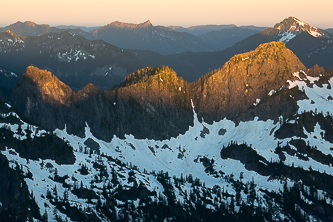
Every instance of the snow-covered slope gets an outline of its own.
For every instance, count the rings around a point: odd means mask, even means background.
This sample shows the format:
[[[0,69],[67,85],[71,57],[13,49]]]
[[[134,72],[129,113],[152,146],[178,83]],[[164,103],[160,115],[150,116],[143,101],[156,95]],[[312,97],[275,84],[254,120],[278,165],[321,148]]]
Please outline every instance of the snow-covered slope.
[[[330,220],[332,213],[319,213],[314,210],[314,206],[321,206],[325,209],[331,209],[333,191],[330,186],[333,180],[332,155],[332,112],[333,108],[332,91],[333,77],[324,83],[323,75],[317,77],[312,77],[301,71],[293,74],[299,80],[289,81],[289,89],[268,92],[272,98],[283,90],[298,90],[305,95],[305,99],[297,101],[298,109],[290,118],[276,122],[272,120],[262,121],[256,117],[251,121],[236,123],[226,119],[209,124],[198,119],[194,111],[194,125],[183,135],[167,140],[158,141],[146,139],[136,139],[131,135],[126,135],[124,139],[115,137],[109,142],[102,141],[93,136],[87,124],[84,138],[68,134],[66,129],[47,132],[24,122],[12,111],[8,103],[2,110],[0,128],[13,132],[17,142],[11,146],[7,144],[0,153],[10,161],[10,167],[14,169],[18,165],[24,173],[26,183],[40,210],[40,214],[49,221],[61,218],[70,221],[91,221],[136,220],[143,221],[155,214],[155,220],[178,220],[182,219],[180,212],[194,216],[199,209],[203,212],[224,212],[224,217],[241,220],[243,214],[249,211],[252,218],[258,217],[279,221],[285,219],[295,220],[298,216],[313,220],[318,217],[322,220]],[[20,153],[17,145],[26,141],[45,137],[45,135],[54,135],[72,147],[75,158],[74,163],[60,164],[55,160],[46,158],[24,158]],[[286,199],[295,193],[293,201],[293,209],[288,209]],[[305,124],[305,114],[312,115],[310,126]],[[153,214],[144,206],[158,206]],[[156,212],[162,209],[172,209],[171,213],[166,211],[160,215]],[[5,144],[9,143],[4,134],[0,134]],[[255,105],[260,107],[261,101],[259,97]],[[285,130],[295,126],[297,130]],[[240,149],[243,156],[236,153]],[[318,182],[326,180],[326,185]]]

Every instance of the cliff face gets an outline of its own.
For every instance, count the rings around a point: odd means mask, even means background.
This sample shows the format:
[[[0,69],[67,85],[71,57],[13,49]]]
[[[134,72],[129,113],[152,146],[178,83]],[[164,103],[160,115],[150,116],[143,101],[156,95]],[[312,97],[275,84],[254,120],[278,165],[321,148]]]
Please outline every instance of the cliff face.
[[[278,91],[282,87],[286,85],[286,81],[294,79],[293,72],[301,70],[306,70],[306,68],[292,52],[286,48],[284,44],[280,42],[273,42],[260,45],[256,50],[233,56],[221,69],[201,78],[194,85],[193,96],[196,111],[199,117],[203,117],[205,121],[211,122],[220,120],[225,117],[233,118],[255,104],[257,99],[263,99],[272,90]]]
[[[184,133],[193,122],[193,118],[189,93],[186,82],[182,79],[177,77],[174,71],[166,67],[150,70],[149,68],[138,71],[147,74],[142,76],[140,82],[128,84],[117,88],[113,90],[99,90],[93,84],[89,84],[81,90],[77,92],[73,91],[49,72],[33,67],[28,67],[22,78],[18,83],[12,95],[12,101],[22,115],[37,124],[49,130],[53,130],[57,128],[63,129],[66,125],[67,131],[80,136],[84,136],[84,129],[87,123],[90,127],[93,134],[97,137],[106,140],[110,140],[115,135],[122,137],[126,134],[132,134],[139,138],[147,138],[164,139],[172,136],[176,136],[180,133]],[[140,76],[140,74],[133,73],[131,77]]]

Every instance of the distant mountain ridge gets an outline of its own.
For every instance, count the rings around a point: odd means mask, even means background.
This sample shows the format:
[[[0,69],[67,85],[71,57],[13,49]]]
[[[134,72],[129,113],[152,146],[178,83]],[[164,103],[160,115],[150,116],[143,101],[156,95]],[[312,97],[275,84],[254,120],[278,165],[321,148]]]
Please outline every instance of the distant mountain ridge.
[[[213,25],[195,26],[187,28],[179,27],[175,27],[153,26],[151,22],[148,20],[140,24],[126,23],[116,21],[102,27],[59,26],[53,27],[47,25],[34,23],[30,21],[15,23],[0,29],[0,31],[10,30],[22,36],[35,36],[47,33],[68,31],[74,34],[80,35],[90,40],[100,39],[122,48],[149,50],[163,54],[172,54],[186,52],[192,52],[213,51],[222,50],[233,45],[234,43],[251,35],[263,29],[262,28],[252,26],[238,27],[234,25]]]
[[[111,27],[121,29],[131,29],[146,28],[152,26],[153,26],[149,19],[145,22],[137,24],[131,23],[126,23],[118,21],[113,22],[107,25],[100,28],[100,30],[105,29],[107,29]],[[98,32],[100,31],[94,30]]]
[[[198,54],[195,55],[196,57],[209,58],[213,61],[216,56],[220,56],[224,61],[236,54],[242,53],[253,50],[263,43],[274,41],[281,41],[286,43],[286,47],[292,50],[307,67],[311,67],[317,64],[327,69],[333,68],[332,62],[333,58],[333,39],[331,34],[323,30],[309,25],[304,22],[302,22],[294,17],[290,17],[277,24],[272,28],[268,28],[244,39],[238,42],[231,47],[219,52],[208,52],[202,55]],[[211,68],[217,68],[217,64],[212,64]]]
[[[166,27],[160,26],[153,26],[149,20],[139,24],[135,24],[118,22],[114,22],[110,24],[100,28],[94,31],[93,34],[96,39],[101,39],[119,47],[125,48],[147,50],[151,50],[163,54],[170,54],[182,52],[187,51],[205,51],[210,48],[200,39],[190,34],[181,32],[177,32],[170,29]]]
[[[151,66],[168,65],[174,69],[188,81],[195,81],[204,73],[210,72],[220,67],[220,64],[226,62],[233,56],[240,53],[244,53],[256,49],[260,44],[273,41],[286,40],[290,41],[283,41],[286,43],[286,47],[292,50],[307,67],[311,67],[317,64],[323,67],[327,70],[333,68],[332,60],[333,44],[332,38],[324,32],[324,36],[315,37],[299,28],[299,31],[294,33],[290,32],[283,32],[274,28],[268,28],[235,43],[233,46],[220,51],[208,52],[180,53],[176,55],[168,55],[162,58],[155,54],[151,54],[142,52],[134,52],[140,59],[147,62]],[[290,17],[274,25],[277,27],[282,24],[286,23],[284,27],[288,27],[287,20],[290,22],[289,27],[285,30],[289,30],[292,24],[297,22],[307,24],[304,22],[296,21],[294,17]],[[220,33],[223,37],[223,33],[229,29],[223,29]],[[239,28],[238,32],[242,32]],[[165,62],[158,61],[160,59]],[[212,39],[212,34],[209,38]],[[224,44],[223,42],[217,43]]]
[[[0,32],[3,32],[7,30],[10,30],[19,35],[24,36],[37,36],[42,34],[51,33],[58,33],[66,31],[69,31],[75,34],[80,35],[88,39],[93,39],[93,36],[89,33],[79,28],[67,28],[63,29],[55,27],[51,27],[50,25],[44,24],[37,24],[33,22],[29,21],[22,22],[18,21],[18,22],[2,28],[0,28]]]
[[[312,26],[306,23],[305,23],[294,17],[290,17],[285,19],[281,22],[276,24],[273,28],[281,38],[280,41],[284,42],[288,42],[298,34],[303,33],[301,32],[306,32],[312,36],[315,37],[325,37],[329,38],[330,34],[326,31]]]
[[[83,37],[67,31],[59,33],[48,33],[37,36],[30,36],[26,37],[17,35],[11,31],[0,33],[0,65],[20,75],[25,71],[26,67],[32,64],[42,69],[47,69],[51,71],[68,84],[75,89],[80,89],[89,82],[91,82],[103,88],[110,88],[124,80],[124,77],[130,73],[147,65],[127,52],[115,46],[109,44],[101,40],[90,41]]]
[[[181,76],[188,81],[195,81],[203,75],[218,68],[236,54],[242,53],[253,50],[261,44],[272,41],[286,40],[286,46],[294,52],[308,68],[318,64],[326,69],[332,68],[332,56],[333,48],[332,39],[325,35],[316,37],[310,35],[306,28],[315,29],[293,17],[289,17],[275,25],[275,27],[283,26],[285,30],[289,30],[294,25],[293,31],[282,31],[275,28],[269,28],[253,35],[251,30],[238,27],[215,31],[199,36],[190,35],[192,39],[200,39],[209,49],[229,47],[221,51],[197,52],[185,52],[168,55],[164,55],[148,50],[130,50],[117,48],[117,52],[123,52],[124,57],[117,57],[125,59],[115,61],[111,55],[115,55],[113,52],[109,54],[99,46],[97,51],[92,52],[89,45],[94,44],[80,38],[80,35],[67,31],[68,38],[62,38],[63,34],[42,34],[38,37],[34,36],[28,37],[17,35],[13,37],[7,33],[1,33],[2,38],[0,58],[0,65],[20,75],[24,72],[25,68],[31,64],[51,71],[77,91],[89,82],[93,82],[101,88],[109,88],[121,82],[125,76],[146,66],[159,66],[166,65],[171,67]],[[176,45],[167,34],[160,43],[158,36],[169,30],[168,28],[159,26],[155,27],[148,21],[145,28],[138,28],[140,24],[125,24],[118,21],[108,25],[120,28],[116,31],[122,34],[115,37],[128,45],[128,37],[132,36],[135,41],[135,36],[144,36],[148,33],[145,44],[151,47],[161,47],[171,50],[188,47],[178,45],[187,38],[181,38]],[[150,36],[155,36],[156,45],[150,44]],[[158,32],[153,35],[148,34],[155,28],[160,28]],[[102,55],[91,64],[93,56]],[[79,41],[82,46],[75,46],[75,41]],[[135,27],[126,31],[122,27],[127,27]],[[169,44],[161,44],[164,40]],[[113,48],[108,44],[103,45]],[[239,41],[232,46],[235,41]],[[62,47],[57,49],[54,47]]]
[[[229,25],[203,25],[193,26],[186,28],[185,28],[181,26],[169,26],[167,27],[171,29],[180,32],[186,32],[190,34],[199,36],[200,35],[206,34],[212,31],[221,30],[225,29],[232,28],[236,27],[236,25],[232,24]]]
[[[19,35],[28,36],[34,36],[39,35],[44,33],[55,32],[59,32],[60,30],[56,28],[53,28],[46,24],[43,24],[39,25],[35,23],[30,21],[22,22],[19,21],[19,22],[12,24],[3,28],[0,28],[0,32],[3,32],[7,30],[10,30],[14,32]]]
[[[246,28],[238,27],[230,27],[232,28],[227,28],[219,30],[214,30],[202,35],[198,36],[201,39],[215,51],[220,51],[232,46],[236,43],[244,39],[257,33],[259,32],[256,30]]]
[[[187,27],[187,28],[180,26],[169,26],[167,27],[171,29],[180,32],[186,32],[190,34],[196,35],[198,36],[206,34],[213,31],[221,31],[225,29],[237,28],[243,28],[253,30],[258,32],[263,30],[267,28],[268,27],[259,27],[250,25],[248,26],[237,26],[233,24],[229,24],[231,25],[202,25]]]
[[[89,27],[85,26],[69,25],[58,25],[60,26],[55,26],[55,28],[68,30],[71,29],[79,29],[83,30],[87,32],[92,32],[97,29],[101,27],[99,26],[94,26],[90,27],[89,25]]]

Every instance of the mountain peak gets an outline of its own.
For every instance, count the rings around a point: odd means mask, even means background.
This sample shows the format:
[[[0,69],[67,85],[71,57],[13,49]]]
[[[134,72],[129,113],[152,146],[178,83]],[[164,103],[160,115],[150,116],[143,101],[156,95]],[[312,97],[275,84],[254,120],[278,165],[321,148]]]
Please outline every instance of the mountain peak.
[[[327,36],[327,32],[325,31],[310,25],[296,18],[297,17],[290,16],[282,21],[282,22],[275,24],[274,29],[278,30],[279,34],[281,35],[285,35],[285,33],[289,33],[289,34],[294,36],[302,32],[307,32],[311,35],[315,37],[320,37]],[[288,40],[284,41],[287,42],[287,41]],[[290,37],[289,40],[291,39]]]
[[[152,26],[152,24],[150,20],[145,21],[147,22],[141,23],[137,26],[142,27],[147,27]]]
[[[70,96],[72,95],[72,91],[69,86],[68,86],[62,82],[55,76],[50,72],[46,70],[42,70],[38,68],[33,66],[28,66],[23,76],[19,82],[21,86],[27,85],[31,85],[31,80],[38,88],[41,99],[53,105],[68,104],[70,100]],[[26,81],[29,80],[30,78],[30,81]]]
[[[204,120],[209,122],[222,120],[224,117],[233,118],[236,113],[242,113],[255,102],[259,98],[263,98],[271,90],[278,90],[285,85],[287,80],[293,79],[292,73],[301,70],[306,70],[306,68],[292,51],[286,48],[285,44],[281,42],[272,42],[259,45],[255,50],[234,56],[220,69],[199,79],[195,91],[194,102],[199,118],[204,116]]]
[[[22,36],[17,35],[16,33],[9,29],[3,32],[8,38],[9,38],[17,40],[23,40]]]
[[[24,22],[19,21],[3,28],[0,28],[0,31],[4,31],[9,29],[16,33],[17,34],[23,36],[37,36],[37,35],[46,33],[51,32],[56,32],[59,30],[55,28],[51,28],[49,25],[45,24],[37,24],[33,22],[30,21],[26,21]]]
[[[37,24],[34,22],[30,21],[27,21],[23,22],[19,21],[15,23],[10,25],[10,26],[7,27],[28,27],[33,28],[31,27],[36,27],[51,28],[49,25],[45,24]]]
[[[10,30],[6,30],[5,33],[7,33],[11,35],[15,35],[13,34],[15,33]]]

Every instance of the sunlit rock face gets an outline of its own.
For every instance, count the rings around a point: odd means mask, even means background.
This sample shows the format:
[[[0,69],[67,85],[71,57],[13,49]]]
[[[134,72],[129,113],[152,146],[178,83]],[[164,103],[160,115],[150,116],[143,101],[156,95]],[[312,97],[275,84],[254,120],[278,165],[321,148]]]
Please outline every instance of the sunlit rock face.
[[[209,75],[207,75],[198,80],[194,87],[193,96],[196,110],[199,117],[203,117],[207,122],[217,121],[225,117],[232,118],[245,111],[254,104],[268,96],[271,90],[278,90],[286,85],[286,81],[290,79],[294,79],[292,73],[301,70],[306,70],[306,68],[300,61],[294,53],[285,47],[284,43],[280,42],[272,42],[261,45],[253,51],[233,56],[222,68],[213,72]],[[270,109],[264,109],[267,111]]]

